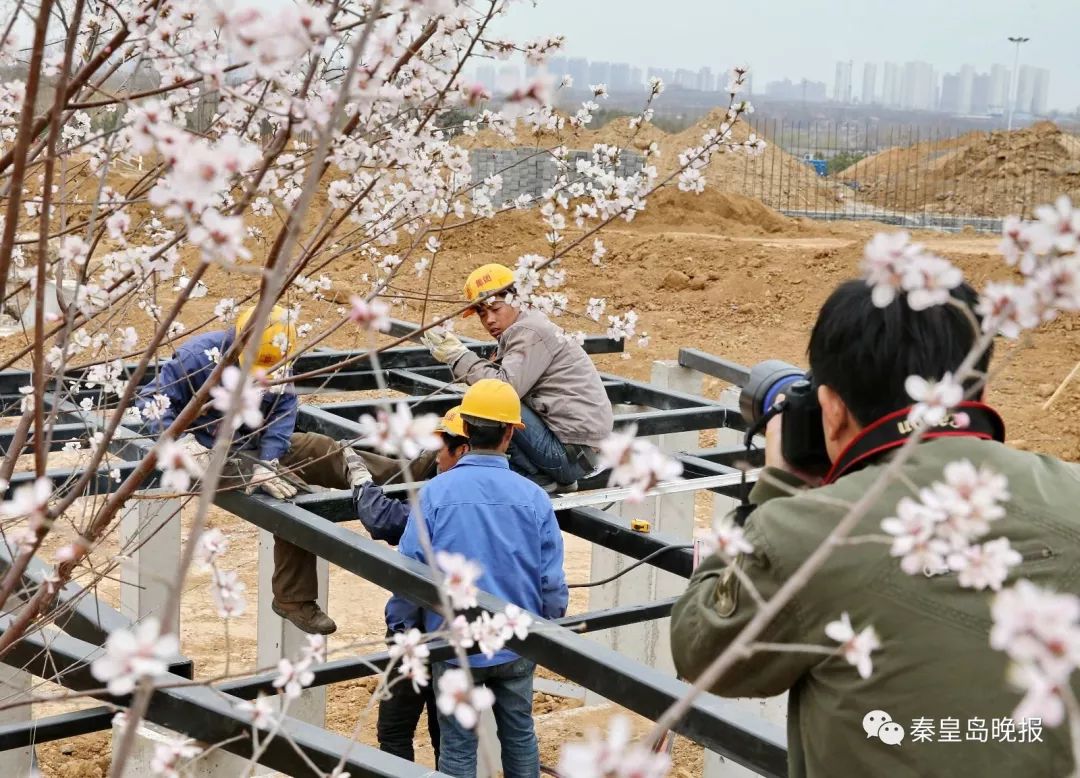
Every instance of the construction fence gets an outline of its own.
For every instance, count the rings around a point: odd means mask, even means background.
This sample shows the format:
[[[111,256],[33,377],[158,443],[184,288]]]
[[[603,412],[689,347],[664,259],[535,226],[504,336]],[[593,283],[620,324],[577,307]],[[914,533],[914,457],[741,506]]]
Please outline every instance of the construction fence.
[[[1035,208],[1064,194],[1080,198],[1080,136],[1064,132],[1048,121],[1015,131],[970,131],[909,125],[884,127],[870,122],[790,121],[749,117],[749,129],[772,146],[764,155],[742,161],[742,177],[737,169],[729,169],[719,186],[756,198],[787,215],[827,219],[871,219],[912,226],[999,230],[1002,218],[1011,214],[1030,219]]]

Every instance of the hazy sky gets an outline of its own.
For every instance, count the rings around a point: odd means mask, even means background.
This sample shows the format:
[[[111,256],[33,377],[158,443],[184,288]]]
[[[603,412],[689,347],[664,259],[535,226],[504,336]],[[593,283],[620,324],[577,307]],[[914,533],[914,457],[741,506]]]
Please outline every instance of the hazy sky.
[[[522,0],[499,25],[499,32],[513,38],[531,38],[550,33],[565,34],[567,55],[664,67],[721,68],[743,61],[753,68],[755,91],[763,90],[766,81],[787,77],[826,81],[831,92],[836,60],[853,60],[854,95],[860,94],[863,62],[923,60],[941,72],[953,72],[967,62],[983,73],[996,61],[1012,68],[1013,46],[1005,38],[1021,34],[1032,39],[1021,46],[1020,63],[1050,69],[1050,107],[1073,111],[1080,105],[1080,0],[796,0],[621,0],[540,0],[536,7]],[[882,75],[879,64],[877,80],[880,92]]]

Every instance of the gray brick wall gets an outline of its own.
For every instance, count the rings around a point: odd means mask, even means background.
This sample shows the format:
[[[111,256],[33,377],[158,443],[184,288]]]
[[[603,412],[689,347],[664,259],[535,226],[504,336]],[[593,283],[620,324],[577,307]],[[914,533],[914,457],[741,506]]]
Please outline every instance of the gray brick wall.
[[[548,154],[531,147],[520,147],[509,149],[475,149],[470,151],[470,161],[472,168],[472,183],[479,183],[500,171],[503,179],[503,188],[496,198],[498,204],[515,198],[521,194],[529,194],[535,199],[539,198],[544,190],[553,186],[557,177],[556,161]],[[622,149],[615,173],[623,177],[632,175],[641,169],[645,160],[640,153]],[[570,150],[567,155],[568,165],[568,178],[572,182],[579,178],[575,171],[577,159],[591,159],[591,150]]]

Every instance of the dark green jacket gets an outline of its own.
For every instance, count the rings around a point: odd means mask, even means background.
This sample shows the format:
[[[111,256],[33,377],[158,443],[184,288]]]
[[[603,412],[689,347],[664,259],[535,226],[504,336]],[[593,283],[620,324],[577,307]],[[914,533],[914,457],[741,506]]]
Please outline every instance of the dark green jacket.
[[[1072,765],[1066,725],[1041,730],[1041,742],[1008,742],[1007,723],[1021,696],[1006,684],[1007,656],[989,647],[991,592],[959,588],[954,574],[908,576],[889,553],[889,544],[870,542],[841,546],[758,640],[836,646],[825,634],[825,625],[847,611],[856,630],[872,624],[882,644],[873,654],[873,673],[866,681],[840,656],[786,652],[759,652],[735,665],[711,691],[727,697],[764,697],[789,691],[788,720],[789,775],[816,778],[963,776],[1020,778],[1067,775]],[[1011,495],[1006,514],[983,540],[1005,535],[1025,560],[1011,571],[1006,587],[1022,577],[1059,591],[1080,594],[1080,467],[974,438],[949,438],[922,443],[903,469],[904,483],[923,486],[942,480],[945,464],[964,458],[1008,476]],[[880,475],[885,463],[878,462],[819,489],[794,494],[759,481],[751,498],[759,505],[746,522],[746,536],[756,551],[739,562],[767,600],[822,541],[846,511],[834,501],[855,502]],[[701,563],[671,614],[672,650],[680,676],[694,680],[753,616],[757,606],[715,556]],[[903,496],[913,496],[908,485],[895,481],[852,536],[883,535],[881,524]],[[882,709],[907,730],[902,744],[892,747],[863,732],[864,715]],[[916,741],[917,719],[933,720],[932,741]],[[941,741],[942,730],[956,727],[961,742]],[[979,722],[981,718],[988,742],[979,742]],[[1003,727],[994,741],[994,719]]]

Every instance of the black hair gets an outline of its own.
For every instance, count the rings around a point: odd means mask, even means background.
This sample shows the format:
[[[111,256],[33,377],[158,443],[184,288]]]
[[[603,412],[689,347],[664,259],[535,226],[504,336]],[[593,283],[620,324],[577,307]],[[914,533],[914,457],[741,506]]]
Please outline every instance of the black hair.
[[[445,447],[452,455],[460,448],[469,444],[469,440],[467,437],[459,436],[446,432],[441,433]]]
[[[473,419],[463,415],[462,420],[471,450],[496,450],[501,442],[506,429],[509,425],[502,423],[485,420]]]
[[[947,372],[956,372],[979,336],[975,324],[979,317],[973,312],[979,296],[966,282],[952,291],[952,298],[968,308],[970,315],[953,304],[938,305],[919,311],[912,310],[902,294],[882,309],[872,302],[872,289],[864,280],[851,280],[834,290],[820,310],[810,338],[808,354],[815,385],[827,385],[838,394],[860,425],[866,426],[889,414],[913,404],[905,389],[906,377],[913,375],[937,381]],[[977,361],[975,369],[984,375],[988,368],[992,353],[992,345]],[[965,381],[968,399],[981,399],[982,389],[971,395],[978,378]]]

